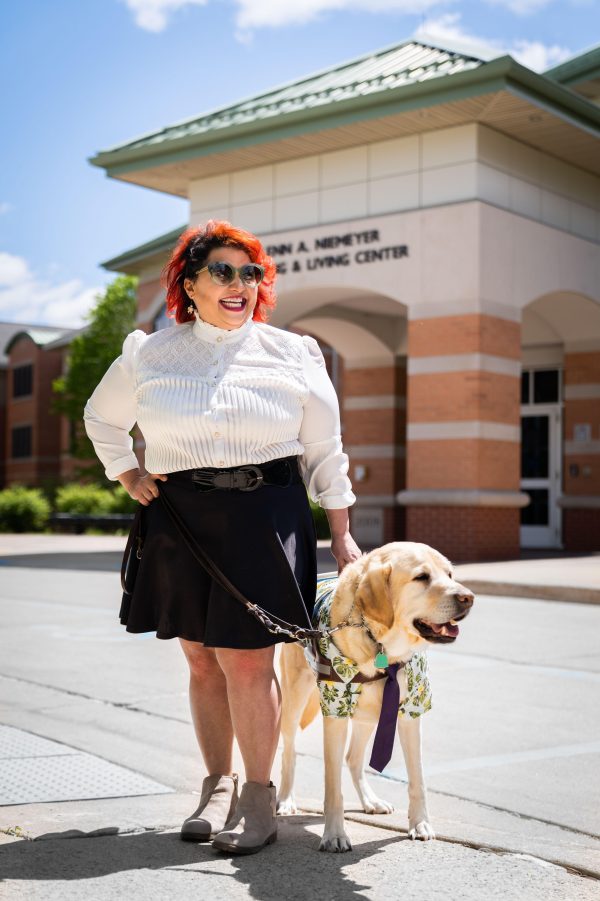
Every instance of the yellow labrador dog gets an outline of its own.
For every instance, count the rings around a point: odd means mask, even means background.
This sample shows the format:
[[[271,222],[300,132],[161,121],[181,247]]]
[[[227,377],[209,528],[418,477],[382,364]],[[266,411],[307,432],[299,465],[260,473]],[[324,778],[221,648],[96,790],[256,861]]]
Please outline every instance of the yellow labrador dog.
[[[339,576],[329,607],[330,627],[347,622],[359,624],[342,628],[331,636],[339,653],[354,662],[362,675],[371,678],[379,673],[374,664],[377,651],[383,651],[390,663],[404,663],[431,643],[451,643],[460,632],[457,623],[467,615],[473,603],[473,594],[454,579],[450,562],[437,551],[424,544],[409,542],[394,542],[372,551],[346,567]],[[385,680],[363,682],[353,714],[324,715],[325,801],[325,829],[319,850],[341,852],[351,850],[351,843],[344,829],[343,800],[341,789],[341,773],[350,715],[352,719],[351,743],[346,758],[360,800],[366,813],[390,813],[393,806],[377,797],[365,778],[365,749],[380,714]],[[313,720],[319,709],[319,695],[314,676],[300,644],[283,644],[281,660],[283,704],[282,729],[284,747],[278,813],[286,814],[296,813],[293,788],[295,761],[294,739],[298,726],[305,727]],[[421,757],[421,716],[398,717],[397,727],[408,774],[408,827],[410,838],[426,840],[436,837],[429,821]],[[398,669],[400,696],[405,698],[407,690],[406,669]]]

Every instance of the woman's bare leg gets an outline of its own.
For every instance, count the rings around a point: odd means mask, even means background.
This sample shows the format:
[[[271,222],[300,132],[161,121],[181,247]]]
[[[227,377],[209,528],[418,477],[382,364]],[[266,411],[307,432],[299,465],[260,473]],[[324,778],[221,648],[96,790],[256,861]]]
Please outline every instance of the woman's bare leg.
[[[226,677],[217,660],[215,649],[204,647],[202,643],[178,638],[188,662],[190,671],[189,694],[191,714],[196,735],[208,774],[230,775],[232,771],[233,728],[230,713]]]
[[[247,650],[215,648],[217,661],[225,675],[232,723],[244,762],[247,782],[256,782],[268,786],[279,736],[281,716],[281,694],[273,664],[275,647]]]

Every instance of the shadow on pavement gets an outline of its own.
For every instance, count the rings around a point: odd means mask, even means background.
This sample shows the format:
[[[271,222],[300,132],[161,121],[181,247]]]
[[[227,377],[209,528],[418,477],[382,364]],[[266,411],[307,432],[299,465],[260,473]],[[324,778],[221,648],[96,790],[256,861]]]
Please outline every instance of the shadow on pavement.
[[[18,554],[0,557],[0,567],[42,568],[64,570],[105,571],[115,572],[120,570],[126,540],[124,536],[123,541],[123,551],[119,552],[112,551],[51,553],[37,554]]]
[[[63,570],[104,571],[116,572],[120,571],[121,564],[126,541],[126,536],[123,536],[123,551],[67,552],[28,554],[18,554],[0,557],[0,567],[41,568]],[[320,547],[317,551],[317,560],[319,573],[337,570],[336,562],[328,548]]]
[[[112,874],[145,870],[180,871],[198,875],[201,885],[209,891],[214,885],[215,897],[224,896],[222,891],[229,882],[231,897],[244,897],[245,893],[261,901],[314,897],[349,900],[367,897],[361,892],[370,886],[357,883],[342,870],[382,851],[390,844],[409,840],[394,833],[384,839],[355,845],[353,852],[342,854],[319,853],[318,848],[323,821],[321,817],[309,816],[280,817],[277,842],[252,856],[230,856],[216,851],[208,844],[193,844],[181,841],[178,832],[120,834],[104,829],[101,834],[83,833],[76,830],[45,834],[32,841],[23,840],[2,846],[0,853],[0,879],[58,882],[103,878]],[[235,890],[230,880],[240,883]],[[317,834],[311,830],[317,825]]]

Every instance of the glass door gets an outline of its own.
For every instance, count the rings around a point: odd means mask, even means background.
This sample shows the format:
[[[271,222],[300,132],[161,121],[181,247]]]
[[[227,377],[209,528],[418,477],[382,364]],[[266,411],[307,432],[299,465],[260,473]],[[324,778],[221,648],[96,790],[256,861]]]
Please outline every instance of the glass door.
[[[560,509],[557,504],[561,483],[561,406],[559,402],[560,381],[558,369],[523,372],[521,418],[521,489],[529,495],[531,500],[528,506],[521,509],[521,546],[527,548],[555,548],[561,546],[561,532]]]

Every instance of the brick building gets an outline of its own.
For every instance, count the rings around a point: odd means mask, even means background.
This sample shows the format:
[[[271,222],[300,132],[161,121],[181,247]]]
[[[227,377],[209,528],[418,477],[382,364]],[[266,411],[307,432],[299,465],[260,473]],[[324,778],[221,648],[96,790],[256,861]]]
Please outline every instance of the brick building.
[[[54,485],[72,479],[75,462],[69,454],[70,426],[67,420],[51,412],[52,381],[64,372],[69,345],[77,330],[27,324],[1,322],[0,330],[0,488],[16,483],[32,486]]]
[[[279,265],[278,306],[271,323],[313,335],[330,351],[341,404],[344,442],[358,499],[352,510],[354,536],[366,545],[404,537],[429,542],[457,560],[517,556],[520,547],[599,549],[600,533],[600,47],[539,75],[506,56],[488,61],[412,40],[101,152],[90,161],[109,176],[188,199],[190,224],[222,217],[259,234]],[[140,276],[138,324],[146,330],[173,326],[165,316],[159,273],[181,228],[107,261],[106,268]]]

